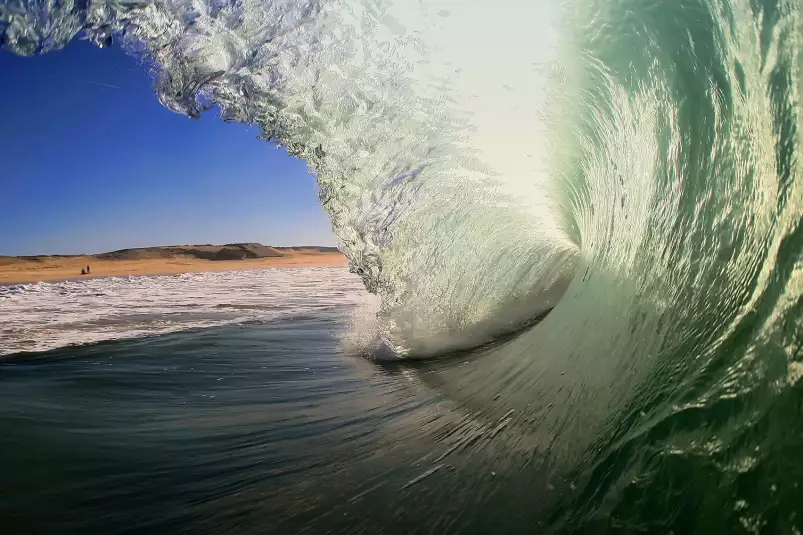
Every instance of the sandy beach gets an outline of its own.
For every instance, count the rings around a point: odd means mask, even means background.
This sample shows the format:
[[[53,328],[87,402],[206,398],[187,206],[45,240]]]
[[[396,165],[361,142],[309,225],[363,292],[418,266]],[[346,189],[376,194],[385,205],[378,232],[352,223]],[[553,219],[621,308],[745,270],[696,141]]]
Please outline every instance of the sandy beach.
[[[100,255],[22,257],[18,258],[10,257],[3,258],[0,262],[0,283],[19,283],[112,276],[149,275],[173,274],[252,269],[305,267],[347,265],[347,259],[338,251],[320,251],[313,248],[282,249],[282,256],[231,260],[214,260],[197,258],[189,255],[166,258],[111,259],[99,258]],[[81,269],[88,265],[92,268],[89,275],[81,275]]]

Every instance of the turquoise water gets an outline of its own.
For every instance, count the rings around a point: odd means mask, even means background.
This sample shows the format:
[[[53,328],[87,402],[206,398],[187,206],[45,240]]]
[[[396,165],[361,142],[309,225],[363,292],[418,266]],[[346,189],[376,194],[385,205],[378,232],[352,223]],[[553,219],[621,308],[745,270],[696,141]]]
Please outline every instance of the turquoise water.
[[[288,385],[264,421],[271,428],[297,396],[321,394],[288,442],[279,435],[263,435],[268,454],[222,460],[238,450],[228,433],[260,433],[260,425],[237,419],[239,400],[216,418],[205,416],[197,444],[147,427],[140,438],[157,450],[164,441],[195,464],[177,474],[162,468],[163,479],[134,478],[134,488],[170,489],[175,498],[156,514],[153,502],[131,507],[160,530],[312,532],[519,532],[800,533],[801,528],[801,306],[800,69],[801,12],[797,2],[780,0],[450,2],[276,0],[223,2],[4,4],[0,9],[0,43],[17,53],[36,54],[61,46],[81,30],[100,44],[116,43],[139,57],[154,74],[156,95],[169,108],[194,117],[216,104],[227,120],[252,123],[311,165],[337,239],[366,288],[380,297],[379,311],[338,320],[341,334],[322,344],[325,354],[351,371],[319,391],[314,381]],[[222,361],[248,362],[271,347],[273,332],[254,327],[252,335],[219,329],[198,335],[222,338],[201,353]],[[23,374],[3,373],[3,382],[42,381],[68,375],[78,359],[59,359],[44,369],[26,363]],[[67,432],[49,416],[62,401],[22,419],[52,438]],[[199,357],[181,350],[193,337],[171,335],[139,344],[154,348],[175,339],[183,367]],[[303,368],[308,340],[296,332],[283,351]],[[33,503],[52,485],[42,475],[19,498]],[[103,501],[98,515],[86,515],[99,531],[119,510]],[[330,434],[314,426],[323,407],[332,421],[352,423]],[[263,470],[284,459],[295,467],[274,484]],[[123,456],[111,473],[134,471],[142,460]],[[126,435],[125,423],[112,421],[98,436]],[[94,472],[102,464],[92,458],[64,465]],[[250,335],[265,339],[245,352],[234,349]],[[73,495],[97,500],[106,484]],[[148,373],[129,387],[150,393]],[[351,334],[349,352],[331,340]],[[194,525],[182,500],[199,509]],[[88,481],[78,475],[67,479],[79,488]]]

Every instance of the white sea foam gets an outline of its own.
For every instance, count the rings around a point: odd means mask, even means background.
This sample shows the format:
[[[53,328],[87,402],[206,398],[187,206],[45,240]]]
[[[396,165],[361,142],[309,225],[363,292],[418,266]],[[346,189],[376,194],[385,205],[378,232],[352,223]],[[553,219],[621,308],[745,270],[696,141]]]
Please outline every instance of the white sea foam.
[[[43,351],[69,345],[161,334],[191,329],[246,322],[265,322],[341,309],[354,309],[363,302],[365,292],[360,279],[341,267],[251,270],[160,276],[115,277],[5,286],[0,286],[0,356],[25,351]]]

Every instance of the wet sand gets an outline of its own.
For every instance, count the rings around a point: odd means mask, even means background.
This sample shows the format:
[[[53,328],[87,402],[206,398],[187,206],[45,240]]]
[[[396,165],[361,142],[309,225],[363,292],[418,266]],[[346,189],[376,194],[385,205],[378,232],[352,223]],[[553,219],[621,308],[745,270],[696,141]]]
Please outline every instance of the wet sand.
[[[105,276],[156,275],[251,269],[309,267],[347,265],[346,259],[340,252],[300,251],[283,252],[283,256],[240,260],[207,260],[190,257],[184,258],[177,257],[173,258],[118,260],[99,259],[94,256],[50,257],[40,257],[34,260],[20,258],[0,266],[0,283],[18,283],[87,278]],[[83,276],[79,273],[89,263],[92,273]]]

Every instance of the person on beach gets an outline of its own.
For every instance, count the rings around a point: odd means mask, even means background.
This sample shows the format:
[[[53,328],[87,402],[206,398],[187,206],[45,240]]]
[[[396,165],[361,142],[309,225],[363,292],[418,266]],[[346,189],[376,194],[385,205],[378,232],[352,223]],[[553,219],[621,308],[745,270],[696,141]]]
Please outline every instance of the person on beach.
[[[82,275],[86,275],[86,270],[83,268],[82,267],[81,274]]]
[[[86,274],[92,273],[91,272],[90,267],[88,264],[86,267]]]

